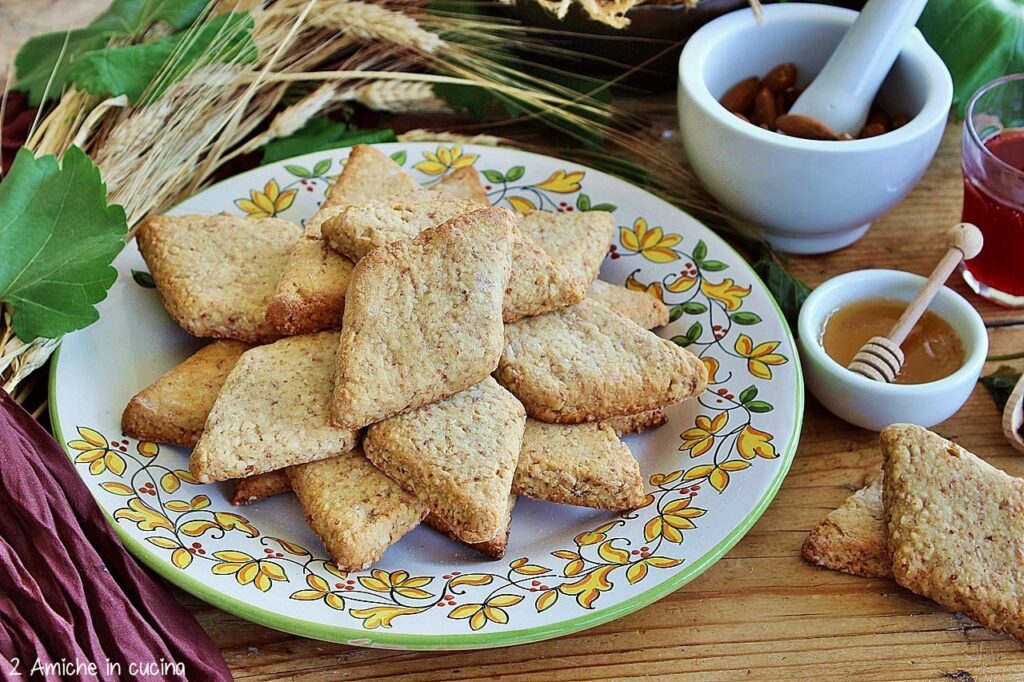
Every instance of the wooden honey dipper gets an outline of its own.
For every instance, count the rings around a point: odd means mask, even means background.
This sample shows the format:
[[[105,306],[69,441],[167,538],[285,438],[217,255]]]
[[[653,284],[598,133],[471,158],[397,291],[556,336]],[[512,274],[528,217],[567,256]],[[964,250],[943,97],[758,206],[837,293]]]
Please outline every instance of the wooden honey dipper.
[[[983,236],[975,225],[968,223],[960,223],[951,227],[946,234],[946,245],[948,249],[929,277],[920,291],[885,337],[877,336],[870,339],[862,346],[847,368],[872,380],[889,383],[893,382],[902,369],[905,357],[900,347],[946,280],[962,260],[968,260],[978,255],[983,247]]]

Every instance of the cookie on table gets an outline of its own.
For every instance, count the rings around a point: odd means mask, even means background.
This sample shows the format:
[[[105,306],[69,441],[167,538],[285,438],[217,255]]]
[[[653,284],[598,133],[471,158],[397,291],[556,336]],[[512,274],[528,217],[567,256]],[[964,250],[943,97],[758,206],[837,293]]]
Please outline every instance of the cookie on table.
[[[467,213],[415,237],[370,251],[356,266],[351,278],[338,351],[331,419],[335,426],[356,429],[449,396],[479,383],[496,368],[503,344],[502,304],[511,266],[514,216],[504,208],[486,208]]]
[[[268,345],[256,347],[244,353],[226,379],[209,415],[202,435],[191,456],[190,471],[201,482],[218,481],[277,470],[287,466],[339,455],[353,449],[358,443],[358,432],[330,426],[329,415],[334,360],[338,339],[338,332],[322,332],[317,334],[289,337]]]
[[[528,419],[523,439],[523,445],[514,478],[513,492],[518,495],[556,503],[620,511],[637,508],[644,502],[645,496],[639,464],[611,427],[606,424],[550,424]]]
[[[287,257],[273,295],[265,309],[266,319],[283,335],[303,334],[340,327],[342,319],[346,292],[353,265],[351,261],[330,248],[322,233],[322,225],[329,217],[351,205],[365,203],[381,197],[418,192],[420,188],[413,178],[386,154],[366,145],[355,145],[338,179],[329,188],[324,202],[318,212],[307,223],[303,234]]]
[[[921,427],[895,423],[882,431],[880,440],[884,458],[883,500],[893,575],[897,583],[948,608],[958,610],[989,629],[1006,632],[1024,642],[1024,577],[1020,571],[1024,549],[1024,480],[1009,476],[957,445]]]
[[[290,491],[291,487],[286,471],[282,469],[241,478],[235,480],[231,501],[233,505],[246,505]]]
[[[172,318],[184,329],[195,336],[234,339],[249,343],[264,343],[279,338],[279,332],[265,320],[265,312],[283,271],[287,255],[300,237],[301,229],[295,224],[276,218],[257,220],[235,216],[219,215],[211,216],[186,215],[182,216],[158,216],[148,219],[138,231],[137,241],[165,307]]]
[[[491,540],[475,543],[464,543],[447,523],[434,514],[429,514],[424,520],[424,524],[454,540],[474,549],[490,559],[497,560],[502,558],[506,551],[510,535],[511,521],[511,516],[517,497],[511,494],[508,499],[505,526]]]
[[[426,229],[435,227],[453,218],[480,208],[475,202],[457,199],[443,192],[424,192],[376,200],[343,209],[323,223],[323,233],[332,248],[356,263],[372,249],[405,239],[412,239]]]
[[[344,455],[287,468],[287,475],[303,509],[308,526],[319,536],[332,559],[343,570],[353,571],[363,569],[380,559],[385,550],[418,525],[428,512],[418,497],[406,492],[365,458],[360,450],[356,449]]]
[[[471,544],[491,540],[507,527],[507,500],[512,491],[513,479],[522,446],[526,414],[519,401],[487,375],[483,381],[450,397],[374,424],[367,429],[362,447],[367,458],[406,490],[418,496],[458,539]]]
[[[431,188],[443,191],[459,199],[470,201],[483,206],[491,206],[489,199],[478,172],[474,166],[464,166],[447,175]]]
[[[869,578],[884,578],[893,576],[888,553],[882,494],[882,484],[879,479],[849,496],[841,506],[828,514],[810,533],[803,543],[801,551],[803,558],[810,563],[829,569]]]
[[[201,436],[207,417],[226,378],[240,357],[250,346],[241,342],[230,340],[213,341],[131,398],[122,415],[121,427],[124,434],[137,439],[193,447]]]
[[[542,421],[557,423],[582,423],[663,408],[701,394],[706,388],[707,372],[703,362],[688,351],[642,328],[632,321],[593,301],[585,300],[572,307],[523,320],[505,327],[506,345],[494,376],[522,402],[530,416]]]
[[[655,297],[645,292],[629,290],[625,287],[608,283],[598,279],[593,281],[586,298],[600,302],[612,310],[632,320],[645,329],[653,329],[668,324],[670,312],[668,307]]]
[[[603,211],[561,212],[533,211],[522,217],[519,224],[521,232],[534,241],[566,272],[582,281],[585,288],[597,279],[599,269],[606,255],[615,230],[615,223],[612,214]]]
[[[668,422],[668,416],[665,410],[660,408],[637,413],[624,415],[609,418],[603,421],[614,429],[617,435],[621,437],[626,435],[644,432],[644,431],[662,426]]]

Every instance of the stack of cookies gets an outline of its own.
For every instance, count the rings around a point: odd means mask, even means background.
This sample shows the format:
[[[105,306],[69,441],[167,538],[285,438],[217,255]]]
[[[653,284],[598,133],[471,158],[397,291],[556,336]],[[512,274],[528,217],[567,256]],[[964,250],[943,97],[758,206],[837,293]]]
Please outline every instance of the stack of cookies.
[[[235,479],[235,503],[248,503],[292,489],[309,522],[341,569],[362,570],[421,521],[492,558],[500,558],[506,548],[515,496],[610,510],[632,510],[645,500],[639,466],[620,436],[664,424],[666,407],[704,392],[707,372],[699,358],[648,331],[669,321],[667,308],[651,296],[596,280],[615,227],[610,213],[534,213],[518,218],[506,209],[490,207],[476,170],[464,167],[426,191],[387,156],[368,146],[357,146],[318,212],[302,228],[282,220],[199,216],[153,217],[139,231],[138,242],[168,313],[190,334],[217,339],[131,399],[122,417],[123,432],[131,436],[194,447],[189,468],[202,483]]]
[[[801,548],[805,560],[827,568],[869,578],[891,578],[905,588],[965,614],[990,629],[1006,632],[1024,643],[1024,480],[1007,475],[959,446],[919,426],[896,423],[881,432],[883,464],[874,481],[852,495],[813,529]]]

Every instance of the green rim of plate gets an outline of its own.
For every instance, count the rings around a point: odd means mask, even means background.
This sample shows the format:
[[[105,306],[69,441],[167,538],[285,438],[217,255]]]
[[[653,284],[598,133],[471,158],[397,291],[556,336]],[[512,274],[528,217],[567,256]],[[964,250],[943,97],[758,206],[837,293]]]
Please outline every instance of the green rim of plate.
[[[101,505],[97,504],[122,542],[134,556],[166,580],[196,597],[222,610],[260,625],[300,636],[338,643],[412,650],[463,650],[511,646],[560,637],[616,620],[661,599],[699,576],[737,544],[762,515],[777,493],[790,468],[798,446],[802,429],[805,393],[801,362],[793,335],[778,304],[754,270],[723,238],[723,245],[764,289],[783,325],[786,340],[793,349],[793,361],[796,372],[796,397],[792,440],[782,456],[778,469],[765,492],[748,515],[724,538],[710,550],[661,583],[620,603],[577,617],[538,627],[490,633],[447,635],[409,635],[318,624],[268,611],[227,595],[174,568],[121,527]],[[60,355],[59,346],[52,357],[49,379],[49,414],[54,435],[64,449],[65,440],[55,400],[56,378]],[[578,166],[581,170],[620,182],[626,181],[585,166]],[[546,159],[551,157],[515,149],[519,153]],[[668,203],[639,187],[658,202]],[[671,206],[676,210],[692,218],[681,209]]]

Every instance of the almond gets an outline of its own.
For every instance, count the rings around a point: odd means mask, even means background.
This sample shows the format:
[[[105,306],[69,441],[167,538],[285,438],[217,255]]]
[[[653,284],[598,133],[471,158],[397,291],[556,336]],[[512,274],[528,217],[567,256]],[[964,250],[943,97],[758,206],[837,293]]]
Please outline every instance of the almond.
[[[741,81],[728,90],[721,99],[720,102],[726,109],[734,113],[746,113],[751,107],[758,89],[759,81],[757,77],[750,77]]]
[[[823,122],[815,118],[807,116],[794,114],[784,114],[776,118],[775,125],[777,131],[793,137],[816,140],[827,140],[832,141],[840,139],[838,134]]]
[[[783,63],[773,68],[765,77],[761,85],[773,93],[777,93],[782,92],[788,88],[795,86],[797,74],[797,68],[795,64],[791,63]]]
[[[869,122],[862,130],[859,136],[862,139],[877,136],[887,132],[885,126],[878,122]]]
[[[766,88],[762,87],[757,93],[754,99],[754,111],[751,119],[753,123],[765,126],[770,129],[774,127],[776,118],[778,114],[775,98],[772,92]]]

